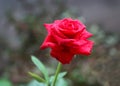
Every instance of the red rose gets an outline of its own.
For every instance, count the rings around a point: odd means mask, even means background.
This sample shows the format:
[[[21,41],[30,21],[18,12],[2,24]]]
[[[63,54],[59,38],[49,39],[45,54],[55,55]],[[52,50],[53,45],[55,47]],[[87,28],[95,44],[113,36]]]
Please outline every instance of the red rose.
[[[92,41],[88,40],[88,38],[92,36],[92,34],[86,31],[86,28],[84,24],[78,20],[73,20],[70,18],[64,18],[66,19],[58,20],[57,20],[53,23],[49,24],[45,24],[45,26],[48,32],[48,34],[45,40],[41,46],[41,50],[42,49],[49,47],[51,48],[51,54],[50,52],[51,56],[52,56],[58,60],[63,64],[65,64],[70,63],[70,62],[74,56],[75,54],[86,55],[90,55],[92,49],[93,43]]]

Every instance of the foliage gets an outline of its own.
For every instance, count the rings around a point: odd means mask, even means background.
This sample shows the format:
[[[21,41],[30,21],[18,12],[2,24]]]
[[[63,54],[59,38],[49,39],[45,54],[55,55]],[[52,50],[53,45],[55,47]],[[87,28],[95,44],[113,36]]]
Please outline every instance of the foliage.
[[[8,79],[1,78],[0,81],[0,85],[3,86],[12,86],[11,80],[10,82]]]
[[[36,80],[32,80],[28,85],[29,86],[50,86],[48,85],[52,86],[53,81],[55,77],[54,76],[50,76],[49,78],[48,72],[46,68],[43,63],[34,56],[31,56],[32,61],[36,66],[42,73],[44,77],[45,78],[43,78],[36,74],[29,72],[29,74]],[[62,86],[60,85],[64,86],[68,86],[68,84],[64,78],[63,78],[66,74],[66,72],[61,72],[63,73],[59,73],[57,80],[56,86]]]

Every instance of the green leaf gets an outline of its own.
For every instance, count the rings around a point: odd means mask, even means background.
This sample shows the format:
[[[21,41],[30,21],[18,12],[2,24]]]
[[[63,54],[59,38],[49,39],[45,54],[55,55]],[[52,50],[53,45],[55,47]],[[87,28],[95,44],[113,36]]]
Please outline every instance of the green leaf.
[[[59,79],[56,83],[56,86],[68,86],[68,85],[67,81],[63,78]]]
[[[58,80],[64,77],[67,73],[68,72],[61,72],[63,73],[59,73],[57,79]],[[48,82],[52,83],[55,77],[56,76],[51,76],[50,79],[50,81]],[[62,86],[62,85],[61,84],[61,86]]]
[[[46,82],[43,78],[38,75],[34,73],[28,72],[29,75],[39,82]]]
[[[45,79],[47,82],[48,84],[49,79],[47,70],[41,61],[36,58],[35,56],[31,56],[32,61],[36,66],[43,74],[45,78]]]
[[[56,84],[55,86],[68,86],[68,85],[67,81],[62,77],[60,75],[57,79]],[[51,76],[50,78],[50,82],[51,86],[53,85],[54,76]]]
[[[45,83],[41,83],[35,80],[33,80],[26,86],[46,86]]]
[[[5,79],[0,79],[0,86],[12,86],[12,84],[9,80]]]

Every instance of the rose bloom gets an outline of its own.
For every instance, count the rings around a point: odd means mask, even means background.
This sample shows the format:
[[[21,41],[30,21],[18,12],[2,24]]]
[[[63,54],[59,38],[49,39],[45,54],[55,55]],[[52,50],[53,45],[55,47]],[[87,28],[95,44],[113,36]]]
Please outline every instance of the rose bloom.
[[[61,20],[55,20],[55,22],[50,24],[44,24],[44,25],[46,28],[48,32],[48,34],[45,39],[43,43],[40,48],[43,49],[48,48],[46,47],[50,47],[51,49],[51,53],[50,51],[51,56],[52,56],[58,60],[63,64],[67,64],[71,61],[75,54],[86,55],[90,55],[91,53],[92,48],[93,44],[93,42],[87,39],[93,35],[87,31],[86,32],[86,28],[85,26],[82,22],[78,20],[74,20],[70,18],[65,18]]]

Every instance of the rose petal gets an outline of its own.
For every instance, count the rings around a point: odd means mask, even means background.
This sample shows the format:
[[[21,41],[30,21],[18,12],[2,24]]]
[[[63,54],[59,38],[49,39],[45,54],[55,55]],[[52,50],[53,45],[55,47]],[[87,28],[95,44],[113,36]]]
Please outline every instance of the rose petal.
[[[60,45],[65,43],[69,43],[74,42],[75,39],[65,39],[58,36],[60,35],[53,35],[54,39],[56,39],[57,44]]]
[[[46,28],[48,32],[48,34],[51,33],[51,30],[53,26],[52,24],[44,24],[44,25]]]
[[[77,53],[83,55],[90,55],[94,42],[93,41],[89,41],[88,39],[87,43],[83,44],[85,45],[79,46]]]
[[[85,29],[84,30],[81,34],[80,38],[85,39],[89,38],[90,37],[94,35],[92,34]]]
[[[63,64],[70,63],[70,62],[72,59],[74,55],[73,53],[69,52],[69,50],[64,49],[66,50],[59,49],[62,47],[58,46],[60,47],[57,46],[53,48],[52,47],[51,54],[50,52],[51,56],[52,56],[58,60]]]
[[[48,35],[45,39],[41,46],[40,45],[40,49],[44,49],[48,47],[53,47],[54,46],[56,41],[55,40],[51,35]]]
[[[48,34],[46,38],[41,47],[41,49],[43,49],[49,47],[51,48],[51,56],[52,56],[58,60],[62,63],[65,64],[70,63],[70,62],[75,54],[86,55],[90,55],[92,49],[93,43],[92,41],[87,40],[88,38],[92,36],[92,34],[87,31],[85,26],[82,22],[78,20],[74,20],[70,18],[65,18],[61,20],[57,20],[53,23],[49,24],[44,24],[44,25],[46,28],[48,32]]]

